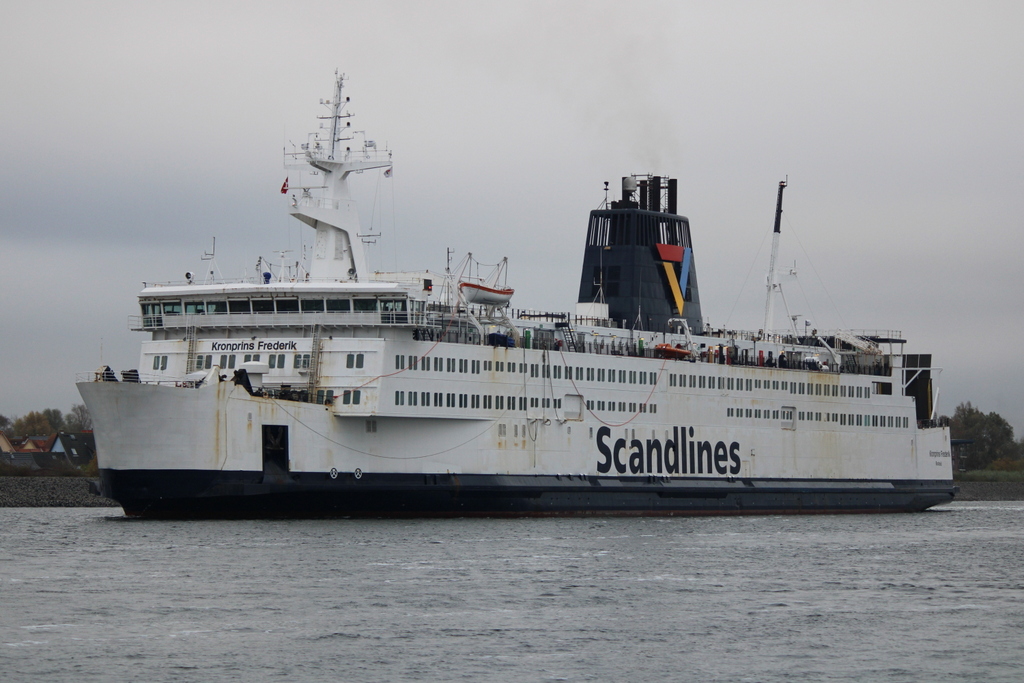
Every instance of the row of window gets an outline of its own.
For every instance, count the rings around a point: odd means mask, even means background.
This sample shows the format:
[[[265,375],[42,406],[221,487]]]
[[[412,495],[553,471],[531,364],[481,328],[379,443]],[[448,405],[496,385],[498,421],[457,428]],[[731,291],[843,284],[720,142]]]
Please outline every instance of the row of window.
[[[395,406],[413,406],[481,409],[486,410],[527,410],[527,405],[532,408],[549,408],[562,409],[562,399],[534,397],[529,398],[510,396],[499,395],[459,394],[454,393],[395,390]]]
[[[799,395],[826,396],[848,398],[869,398],[871,394],[871,387],[865,386],[830,385],[819,383],[810,383],[779,380],[710,377],[694,374],[669,374],[669,387],[703,388],[734,391],[773,390]],[[891,383],[875,382],[875,393],[884,394],[891,394]]]
[[[267,354],[267,363],[271,369],[284,369],[288,367],[287,356],[292,355],[291,369],[308,369],[310,362],[310,354]],[[213,354],[201,355],[196,356],[195,363],[196,370],[209,369],[213,367]],[[222,354],[219,358],[219,367],[223,369],[234,369],[236,366],[237,354]],[[155,356],[153,369],[166,370],[166,362],[167,356]],[[241,362],[260,362],[262,354],[244,354]]]
[[[614,383],[650,385],[657,384],[657,372],[632,371],[542,364],[534,364],[484,360],[473,360],[460,358],[424,357],[412,355],[395,355],[395,369],[457,373],[479,374],[485,372],[529,373],[529,377],[573,380],[574,373],[576,380]]]
[[[169,301],[141,303],[143,316],[171,316],[184,314],[189,315],[242,314],[259,313],[340,312],[404,312],[410,310],[423,310],[424,302],[402,299],[352,298],[336,299],[313,298],[260,298],[256,299],[234,299],[223,301]]]
[[[358,405],[361,401],[361,392],[358,388],[354,390],[344,390],[340,397],[342,405]],[[322,390],[317,390],[316,401],[319,404],[332,403],[335,399],[335,394],[334,390]]]
[[[779,420],[792,423],[795,413],[798,421],[809,421],[838,423],[842,426],[863,426],[889,428],[909,428],[909,418],[904,416],[851,414],[808,411],[795,411],[791,407],[780,410],[775,410],[751,408],[727,408],[727,417]]]
[[[586,405],[587,409],[593,412],[615,411],[633,413],[657,413],[657,404],[639,403],[631,402],[595,400],[587,400]]]

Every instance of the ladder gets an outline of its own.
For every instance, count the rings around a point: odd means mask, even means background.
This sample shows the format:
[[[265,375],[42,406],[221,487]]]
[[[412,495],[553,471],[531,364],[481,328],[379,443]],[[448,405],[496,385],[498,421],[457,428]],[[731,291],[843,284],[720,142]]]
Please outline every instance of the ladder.
[[[189,320],[186,325],[187,356],[186,367],[186,374],[196,371],[196,327],[194,321]]]
[[[315,393],[319,377],[319,362],[321,347],[322,325],[316,323],[313,327],[311,351],[308,372],[306,391],[307,391],[308,400],[315,401]]]
[[[565,322],[563,323],[556,323],[556,327],[561,328],[565,342],[566,350],[573,352],[578,352],[576,336],[573,330],[570,322]]]

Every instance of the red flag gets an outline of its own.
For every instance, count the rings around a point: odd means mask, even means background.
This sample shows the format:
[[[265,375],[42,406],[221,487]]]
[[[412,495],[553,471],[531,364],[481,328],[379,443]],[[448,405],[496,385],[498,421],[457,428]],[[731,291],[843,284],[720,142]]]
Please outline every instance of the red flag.
[[[384,171],[384,177],[389,178],[392,176],[392,167],[390,167]]]
[[[281,188],[281,192],[282,194],[286,194],[288,190],[288,178],[287,176]]]

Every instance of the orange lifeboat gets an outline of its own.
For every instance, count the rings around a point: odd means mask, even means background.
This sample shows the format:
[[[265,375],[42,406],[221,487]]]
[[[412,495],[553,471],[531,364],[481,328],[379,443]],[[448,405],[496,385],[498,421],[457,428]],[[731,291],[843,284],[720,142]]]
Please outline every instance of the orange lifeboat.
[[[675,346],[665,343],[654,345],[655,350],[662,358],[677,359],[686,359],[692,355],[691,351],[683,348],[679,345]]]

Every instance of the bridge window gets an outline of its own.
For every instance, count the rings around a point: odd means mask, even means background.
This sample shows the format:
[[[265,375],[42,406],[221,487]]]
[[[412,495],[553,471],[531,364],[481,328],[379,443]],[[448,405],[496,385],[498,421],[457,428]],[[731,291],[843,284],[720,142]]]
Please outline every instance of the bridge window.
[[[250,301],[246,299],[247,300],[228,300],[228,312],[231,314],[247,314],[251,313],[251,308]]]
[[[205,306],[203,301],[185,301],[185,311],[186,315],[199,315],[204,314]]]
[[[326,310],[330,312],[348,312],[351,308],[351,300],[347,299],[326,299]]]
[[[273,299],[257,299],[251,301],[252,307],[252,312],[260,314],[265,313],[274,313],[275,311]]]
[[[325,310],[324,304],[324,300],[320,299],[301,299],[301,312],[321,312]]]
[[[299,312],[299,299],[278,299],[276,302],[277,313],[294,313]]]
[[[357,312],[372,312],[377,310],[377,299],[352,299],[353,306],[353,310]]]
[[[164,315],[180,315],[182,312],[182,305],[180,301],[173,302],[163,302],[162,306]]]
[[[207,315],[212,314],[226,314],[228,311],[226,301],[207,301],[205,307],[205,311]]]

